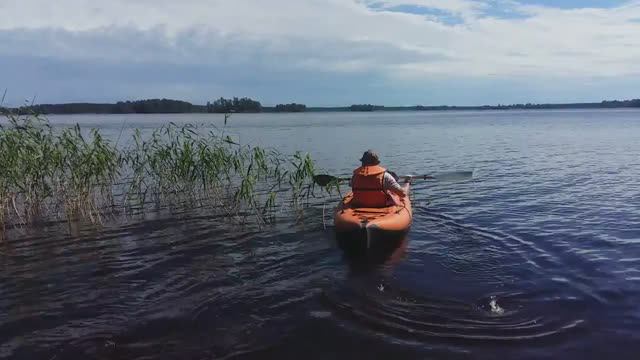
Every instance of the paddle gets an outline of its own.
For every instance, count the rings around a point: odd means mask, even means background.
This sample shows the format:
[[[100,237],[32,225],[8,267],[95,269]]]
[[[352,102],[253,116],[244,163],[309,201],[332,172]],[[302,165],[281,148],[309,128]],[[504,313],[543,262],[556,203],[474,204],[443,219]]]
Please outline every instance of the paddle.
[[[400,177],[398,178],[414,180],[419,179],[425,180],[448,181],[460,181],[470,179],[474,176],[472,171],[456,171],[454,172],[446,172],[438,174],[430,175],[409,175]],[[314,182],[322,187],[326,186],[332,183],[336,183],[342,181],[348,181],[352,178],[344,177],[337,177],[325,174],[323,174],[314,176]]]
[[[431,175],[407,176],[413,180],[414,179],[432,180],[441,181],[461,181],[471,179],[473,176],[473,171],[456,171],[452,172],[445,172]]]

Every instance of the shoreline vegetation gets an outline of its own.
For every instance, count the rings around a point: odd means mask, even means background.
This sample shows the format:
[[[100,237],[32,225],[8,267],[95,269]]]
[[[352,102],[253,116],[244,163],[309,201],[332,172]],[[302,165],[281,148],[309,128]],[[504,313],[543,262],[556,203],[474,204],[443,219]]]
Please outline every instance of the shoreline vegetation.
[[[0,124],[0,240],[5,227],[19,227],[52,220],[87,221],[94,224],[103,224],[103,219],[119,215],[140,215],[163,208],[190,207],[196,206],[209,208],[234,221],[245,224],[249,222],[260,225],[273,223],[281,213],[293,212],[298,220],[303,216],[303,211],[317,190],[313,181],[314,163],[309,155],[299,152],[287,155],[272,149],[237,143],[225,134],[224,126],[204,133],[192,125],[179,126],[173,123],[145,133],[136,128],[131,135],[121,134],[115,142],[103,137],[98,129],[82,129],[79,125],[62,129],[52,127],[46,119],[38,114],[21,115],[4,111],[5,123]],[[331,192],[330,188],[321,191]]]
[[[40,114],[44,115],[53,114],[167,114],[190,113],[287,113],[310,112],[341,112],[345,111],[360,112],[387,111],[415,111],[510,110],[578,109],[640,108],[640,99],[606,101],[591,103],[537,104],[486,105],[478,106],[426,106],[422,105],[410,106],[384,106],[369,104],[358,104],[342,107],[308,107],[303,104],[292,103],[273,106],[264,106],[258,101],[246,97],[240,98],[235,97],[231,99],[221,98],[205,105],[195,105],[185,101],[166,99],[153,99],[112,103],[76,103],[54,104],[38,104],[28,105],[16,108],[0,108],[0,112],[5,113],[9,112],[22,115],[29,114]]]

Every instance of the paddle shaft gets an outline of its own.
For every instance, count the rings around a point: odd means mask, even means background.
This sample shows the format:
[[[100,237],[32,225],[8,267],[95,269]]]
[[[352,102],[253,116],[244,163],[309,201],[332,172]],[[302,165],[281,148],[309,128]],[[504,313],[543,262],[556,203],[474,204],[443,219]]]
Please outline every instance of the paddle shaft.
[[[406,178],[408,177],[414,179],[414,178],[427,179],[433,179],[435,178],[431,175],[407,175],[405,176],[399,176],[399,178]],[[335,177],[335,179],[342,181],[346,181],[351,180],[351,177]]]
[[[423,179],[421,180],[437,179],[431,175],[408,175],[406,176],[400,176],[399,179],[404,179],[409,178],[413,180],[414,179]],[[349,177],[333,177],[334,182],[335,181],[349,181],[352,179]]]
[[[447,172],[433,175],[429,174],[419,175],[410,175],[399,177],[393,176],[397,179],[406,179],[413,180],[418,179],[425,180],[448,181],[455,181],[471,179],[473,176],[473,171],[455,171],[453,172]],[[314,181],[321,186],[325,186],[331,183],[335,182],[348,181],[352,178],[344,177],[336,177],[329,175],[318,175],[314,176]]]

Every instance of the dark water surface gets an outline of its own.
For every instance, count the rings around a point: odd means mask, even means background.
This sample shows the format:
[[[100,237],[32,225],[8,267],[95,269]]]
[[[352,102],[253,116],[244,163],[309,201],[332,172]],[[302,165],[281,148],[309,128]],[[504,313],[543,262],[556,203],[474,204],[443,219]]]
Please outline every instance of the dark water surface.
[[[410,233],[394,250],[357,258],[346,256],[336,245],[332,229],[323,227],[321,205],[310,210],[303,225],[286,221],[263,231],[235,227],[206,209],[149,214],[146,219],[111,223],[100,229],[56,223],[37,229],[12,230],[0,248],[0,357],[23,359],[222,359],[285,358],[324,359],[552,359],[638,359],[640,346],[640,112],[636,111],[576,111],[253,115],[234,115],[227,131],[244,143],[271,145],[285,152],[308,150],[324,170],[345,174],[356,165],[361,152],[370,146],[381,154],[384,164],[401,174],[474,169],[475,180],[457,183],[416,183],[413,188],[414,220]],[[74,123],[100,127],[115,137],[123,126],[151,128],[172,120],[220,126],[220,116],[162,116],[94,116],[50,117],[54,124]]]

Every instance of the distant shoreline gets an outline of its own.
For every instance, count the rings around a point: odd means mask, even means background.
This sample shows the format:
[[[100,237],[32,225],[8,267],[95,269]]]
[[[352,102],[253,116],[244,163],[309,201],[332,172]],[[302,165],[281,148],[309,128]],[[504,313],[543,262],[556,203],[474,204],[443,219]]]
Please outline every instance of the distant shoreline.
[[[198,113],[288,113],[311,112],[368,112],[391,111],[471,111],[494,110],[542,110],[565,109],[605,109],[628,108],[640,108],[640,99],[626,100],[621,101],[615,100],[592,103],[524,104],[498,105],[464,106],[425,106],[421,105],[411,106],[383,106],[368,104],[357,104],[349,106],[335,107],[307,107],[303,104],[280,104],[276,106],[263,106],[257,101],[247,98],[221,99],[206,105],[195,105],[184,101],[165,99],[154,99],[113,103],[82,103],[42,104],[12,108],[6,108],[0,107],[0,111],[4,113],[37,114],[47,115],[52,114],[68,115],[73,114],[175,114]]]

